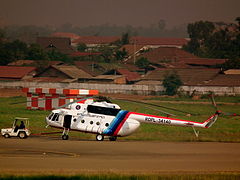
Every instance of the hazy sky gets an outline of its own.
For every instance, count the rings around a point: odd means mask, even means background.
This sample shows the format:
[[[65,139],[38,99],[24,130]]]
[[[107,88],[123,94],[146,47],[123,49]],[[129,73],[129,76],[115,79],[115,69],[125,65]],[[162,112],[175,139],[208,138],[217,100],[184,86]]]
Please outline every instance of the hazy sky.
[[[77,26],[97,25],[106,23],[120,25],[144,26],[156,23],[161,19],[166,20],[168,28],[173,26],[191,22],[198,20],[223,21],[228,22],[232,22],[236,17],[240,16],[240,0],[0,0],[0,25],[19,24],[24,25],[28,25],[32,24],[37,25],[47,25],[58,26],[65,23],[70,23]]]

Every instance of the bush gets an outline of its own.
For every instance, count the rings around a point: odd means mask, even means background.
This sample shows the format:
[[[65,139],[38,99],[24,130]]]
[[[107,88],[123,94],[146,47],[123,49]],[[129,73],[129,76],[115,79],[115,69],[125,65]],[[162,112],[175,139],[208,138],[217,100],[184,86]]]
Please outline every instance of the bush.
[[[164,86],[166,90],[166,94],[171,96],[176,94],[179,87],[183,84],[179,76],[174,72],[167,74],[164,79],[163,82],[163,86]]]

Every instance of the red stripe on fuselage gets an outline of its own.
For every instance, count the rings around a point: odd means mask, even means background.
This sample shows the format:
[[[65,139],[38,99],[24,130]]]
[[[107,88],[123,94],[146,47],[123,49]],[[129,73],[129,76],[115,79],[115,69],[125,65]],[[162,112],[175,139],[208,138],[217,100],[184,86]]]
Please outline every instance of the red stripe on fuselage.
[[[179,121],[188,122],[192,123],[203,124],[205,121],[203,123],[199,122],[190,121],[186,120],[177,119],[166,117],[159,116],[146,114],[139,113],[133,112],[130,113],[133,114],[138,115],[151,117],[158,118],[164,118],[165,119]],[[211,117],[206,120],[207,121],[208,120],[214,116],[213,114]]]
[[[121,122],[115,131],[113,135],[113,136],[117,136],[118,133],[122,127],[125,122],[132,113],[133,112],[128,112],[130,113],[127,113],[125,117]]]

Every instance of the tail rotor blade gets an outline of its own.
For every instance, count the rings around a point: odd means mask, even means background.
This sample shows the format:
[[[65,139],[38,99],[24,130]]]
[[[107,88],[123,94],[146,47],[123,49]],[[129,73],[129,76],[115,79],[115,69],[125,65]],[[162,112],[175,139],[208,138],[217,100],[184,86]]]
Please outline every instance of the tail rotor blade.
[[[214,107],[216,111],[218,110],[216,102],[214,98],[214,96],[215,95],[211,94],[209,96],[211,100],[212,104]]]

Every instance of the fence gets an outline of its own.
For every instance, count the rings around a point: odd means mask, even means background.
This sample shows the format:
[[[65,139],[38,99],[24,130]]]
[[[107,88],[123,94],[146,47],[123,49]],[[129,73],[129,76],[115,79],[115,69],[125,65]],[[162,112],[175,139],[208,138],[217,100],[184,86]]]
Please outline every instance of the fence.
[[[21,88],[25,87],[44,88],[51,88],[72,89],[85,89],[92,90],[94,89],[99,90],[100,93],[109,93],[118,94],[116,93],[124,94],[128,94],[149,95],[159,95],[163,94],[164,90],[164,87],[160,85],[130,85],[108,84],[101,84],[79,83],[59,83],[37,82],[28,82],[22,81],[6,82],[2,81],[1,83],[0,81],[0,88]],[[206,94],[210,92],[210,91],[213,92],[218,95],[239,95],[240,93],[240,87],[232,87],[212,86],[182,86],[179,90],[185,93],[189,93],[190,94],[194,93],[199,94]]]

